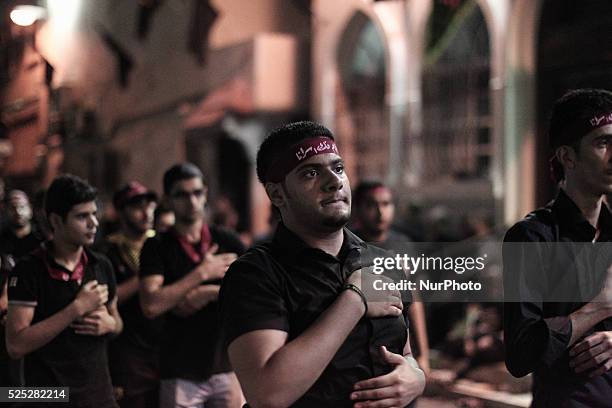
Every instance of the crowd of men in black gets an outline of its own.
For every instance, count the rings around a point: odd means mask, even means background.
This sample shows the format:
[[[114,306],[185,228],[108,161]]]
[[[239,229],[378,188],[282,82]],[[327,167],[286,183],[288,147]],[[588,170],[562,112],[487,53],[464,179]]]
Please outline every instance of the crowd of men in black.
[[[406,238],[390,231],[392,195],[383,183],[364,183],[356,192],[357,235],[346,228],[351,214],[351,191],[341,156],[330,130],[313,122],[297,122],[276,130],[260,145],[256,170],[280,222],[268,240],[247,249],[236,233],[208,223],[205,211],[208,190],[205,177],[195,164],[183,163],[168,168],[163,177],[163,205],[155,214],[161,197],[138,182],[130,182],[112,196],[119,222],[118,230],[99,239],[97,190],[78,176],[59,175],[47,189],[43,205],[35,211],[24,191],[10,190],[3,201],[0,245],[2,336],[0,351],[0,384],[15,386],[70,386],[70,407],[239,407],[246,403],[256,407],[411,407],[424,388],[428,348],[422,309],[409,293],[386,289],[374,300],[365,295],[364,277],[372,259]],[[606,406],[612,398],[612,329],[612,276],[591,302],[554,305],[528,300],[505,304],[506,363],[511,373],[519,376],[534,373],[534,406]],[[571,91],[557,102],[551,122],[552,170],[560,187],[558,197],[545,208],[535,211],[508,231],[506,242],[612,242],[612,220],[605,197],[612,192],[612,94],[602,90]],[[409,323],[415,326],[419,354],[414,359],[410,344]]]

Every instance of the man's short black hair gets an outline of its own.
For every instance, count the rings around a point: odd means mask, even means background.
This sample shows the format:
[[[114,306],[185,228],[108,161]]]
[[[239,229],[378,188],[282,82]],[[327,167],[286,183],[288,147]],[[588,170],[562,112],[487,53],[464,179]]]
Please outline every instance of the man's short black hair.
[[[203,184],[207,184],[202,172],[195,164],[187,162],[183,163],[177,164],[171,167],[164,173],[163,180],[163,184],[164,194],[169,195],[175,183],[179,181],[186,180],[194,178],[200,178]]]
[[[47,190],[45,197],[45,211],[48,216],[53,213],[58,215],[65,220],[67,213],[75,206],[84,203],[95,201],[97,197],[97,190],[86,181],[76,176],[69,174],[65,174],[55,178]]]
[[[301,121],[288,124],[274,130],[270,133],[262,143],[257,153],[256,166],[256,170],[258,178],[262,184],[265,184],[271,167],[274,163],[289,147],[306,139],[314,138],[322,136],[334,140],[332,132],[323,125],[309,121]]]
[[[587,121],[597,114],[612,112],[612,92],[601,89],[589,89],[585,88],[572,90],[566,93],[555,102],[551,116],[548,135],[550,147],[556,149],[563,145],[573,146],[577,151],[581,138],[586,134],[577,134],[571,131],[572,125],[578,121]]]
[[[378,188],[385,188],[390,189],[385,183],[379,180],[364,180],[359,182],[359,183],[355,189],[352,196],[353,202],[356,206],[360,205],[365,199],[367,193],[372,190]]]

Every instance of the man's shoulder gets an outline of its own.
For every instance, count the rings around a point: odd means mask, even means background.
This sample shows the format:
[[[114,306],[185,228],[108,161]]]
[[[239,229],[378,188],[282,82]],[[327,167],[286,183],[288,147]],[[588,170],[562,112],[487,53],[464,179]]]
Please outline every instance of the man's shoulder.
[[[278,275],[284,272],[285,268],[284,263],[282,258],[277,256],[271,243],[265,242],[254,246],[250,248],[242,255],[238,259],[232,263],[227,274],[236,274],[247,273],[251,275],[255,274],[259,276],[269,276]]]
[[[233,231],[223,227],[212,225],[210,225],[209,228],[213,242],[218,244],[223,250],[230,252],[235,252],[241,254],[245,252],[245,248],[237,233]]]
[[[504,242],[539,241],[553,241],[555,238],[555,230],[557,227],[557,222],[550,206],[546,206],[535,210],[526,215],[523,219],[514,224],[507,232],[504,238]]]

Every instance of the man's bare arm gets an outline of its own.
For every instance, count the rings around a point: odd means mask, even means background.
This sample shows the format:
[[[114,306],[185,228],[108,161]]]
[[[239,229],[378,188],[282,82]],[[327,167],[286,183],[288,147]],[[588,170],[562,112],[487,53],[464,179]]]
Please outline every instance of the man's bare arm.
[[[118,304],[120,305],[122,304],[133,296],[137,294],[139,289],[139,280],[138,276],[133,276],[127,280],[117,285],[117,292]]]
[[[229,346],[228,350],[231,363],[235,370],[249,404],[255,408],[264,407],[272,408],[289,406],[299,398],[313,385],[362,316],[365,309],[361,298],[354,291],[344,290],[336,300],[309,328],[293,341],[286,343],[288,333],[277,330],[258,330],[247,333],[235,339]]]

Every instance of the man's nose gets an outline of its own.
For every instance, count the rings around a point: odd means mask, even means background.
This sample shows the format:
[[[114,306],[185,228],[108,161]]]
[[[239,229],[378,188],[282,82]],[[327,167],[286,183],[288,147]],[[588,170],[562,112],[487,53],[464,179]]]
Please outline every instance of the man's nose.
[[[323,189],[326,191],[337,191],[343,188],[344,179],[343,178],[343,174],[339,174],[330,169],[330,170],[325,171]]]

